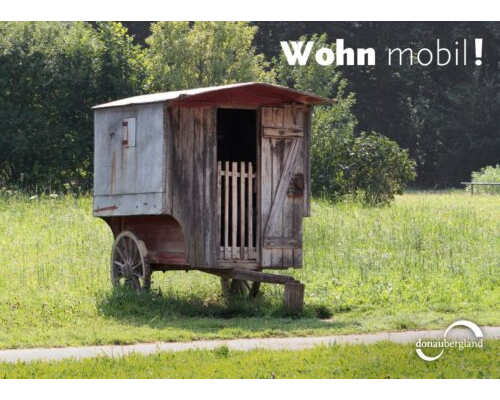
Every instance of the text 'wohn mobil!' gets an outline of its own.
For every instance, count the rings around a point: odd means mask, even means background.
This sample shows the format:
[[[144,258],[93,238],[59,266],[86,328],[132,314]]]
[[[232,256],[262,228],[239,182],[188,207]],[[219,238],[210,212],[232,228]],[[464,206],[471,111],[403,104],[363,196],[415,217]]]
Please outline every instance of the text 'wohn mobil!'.
[[[334,64],[341,66],[374,66],[376,62],[376,52],[374,48],[355,48],[345,47],[344,39],[336,39],[332,48],[327,47],[315,48],[315,41],[284,41],[280,42],[284,54],[290,66],[304,66],[313,59],[320,65],[327,66]],[[463,40],[453,42],[452,46],[444,47],[439,38],[431,48],[424,47],[419,49],[405,48],[387,48],[387,65],[415,65],[426,66],[435,65],[439,66],[454,65],[468,65],[468,49],[475,57],[475,66],[482,66],[482,51],[483,39]]]

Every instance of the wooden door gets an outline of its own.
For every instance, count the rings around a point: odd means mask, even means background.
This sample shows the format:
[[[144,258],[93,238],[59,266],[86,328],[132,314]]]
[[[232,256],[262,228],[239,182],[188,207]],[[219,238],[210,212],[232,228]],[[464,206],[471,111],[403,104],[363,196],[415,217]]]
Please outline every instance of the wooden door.
[[[305,167],[304,110],[297,106],[287,106],[285,107],[266,107],[262,109],[261,122],[261,167],[260,180],[261,208],[260,212],[261,220],[261,267],[279,268],[302,267],[302,220],[304,216],[305,176],[307,171]]]

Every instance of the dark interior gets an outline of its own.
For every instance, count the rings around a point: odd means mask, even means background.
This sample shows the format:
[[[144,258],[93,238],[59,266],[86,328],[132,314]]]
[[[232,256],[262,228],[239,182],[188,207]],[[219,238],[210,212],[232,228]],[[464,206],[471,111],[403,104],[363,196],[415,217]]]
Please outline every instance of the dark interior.
[[[217,109],[217,160],[222,162],[222,168],[225,168],[226,162],[239,162],[252,163],[255,174],[257,169],[256,161],[257,159],[257,111],[245,109]],[[249,222],[245,212],[245,228],[246,233],[248,229],[248,224],[252,223],[253,233],[251,241],[253,246],[256,246],[257,219],[257,209],[256,205],[257,201],[257,185],[254,179],[252,198],[253,220]],[[238,207],[241,207],[240,192],[240,177],[238,177],[236,191],[234,192],[229,188],[229,200],[228,205],[230,217],[232,215],[233,207],[233,196],[235,196]],[[237,238],[237,246],[249,246],[247,232],[242,238],[238,227]],[[224,202],[226,189],[224,183],[221,186],[221,218],[223,219]],[[224,241],[225,229],[225,225],[222,219],[221,224],[220,240],[221,246]],[[228,223],[228,233],[231,242],[232,232],[232,224]],[[239,228],[242,221],[240,213],[238,208],[237,219]],[[244,202],[245,210],[250,206],[246,195]]]
[[[256,138],[256,110],[238,109],[217,109],[217,161],[241,161],[252,162],[255,166],[256,158],[257,145]]]

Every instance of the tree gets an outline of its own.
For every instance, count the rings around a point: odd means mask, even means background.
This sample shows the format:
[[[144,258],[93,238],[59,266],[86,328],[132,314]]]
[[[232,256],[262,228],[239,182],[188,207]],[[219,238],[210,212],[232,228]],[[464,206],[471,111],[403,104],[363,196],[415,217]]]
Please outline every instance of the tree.
[[[268,70],[269,65],[265,62],[263,54],[257,54],[252,42],[257,29],[244,22],[160,22],[152,25],[152,34],[147,40],[149,47],[147,54],[147,68],[149,77],[148,90],[153,91],[177,90],[198,87],[212,86],[247,81],[273,81],[273,72]]]
[[[93,140],[92,106],[103,102],[137,93],[141,89],[143,77],[141,50],[133,44],[125,29],[118,23],[98,23],[95,29],[88,23],[42,22],[10,22],[0,24],[0,117],[3,122],[0,131],[0,164],[8,165],[11,181],[23,186],[34,187],[59,186],[70,184],[90,189]]]
[[[354,140],[350,161],[350,191],[364,203],[370,205],[382,205],[390,202],[396,194],[402,194],[404,188],[407,183],[415,179],[415,163],[409,156],[407,150],[403,150],[393,141],[372,131],[371,135],[362,134]]]

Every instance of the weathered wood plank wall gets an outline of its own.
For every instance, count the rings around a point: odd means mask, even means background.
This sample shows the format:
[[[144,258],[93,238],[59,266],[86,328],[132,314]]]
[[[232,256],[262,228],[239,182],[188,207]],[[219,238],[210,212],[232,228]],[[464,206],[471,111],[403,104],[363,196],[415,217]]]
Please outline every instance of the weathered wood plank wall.
[[[148,104],[141,106],[132,106],[95,110],[94,115],[95,124],[94,157],[94,203],[95,217],[154,214],[161,214],[165,212],[164,205],[164,186],[163,149],[164,143],[162,135],[163,131],[162,104]],[[128,120],[135,121],[135,143],[125,141],[125,131],[129,131],[123,124]]]
[[[213,267],[216,261],[217,235],[218,228],[216,186],[217,182],[215,108],[201,108],[167,107],[168,119],[165,123],[171,144],[167,150],[167,186],[166,209],[178,220],[182,227],[186,244],[188,262],[196,268]]]

